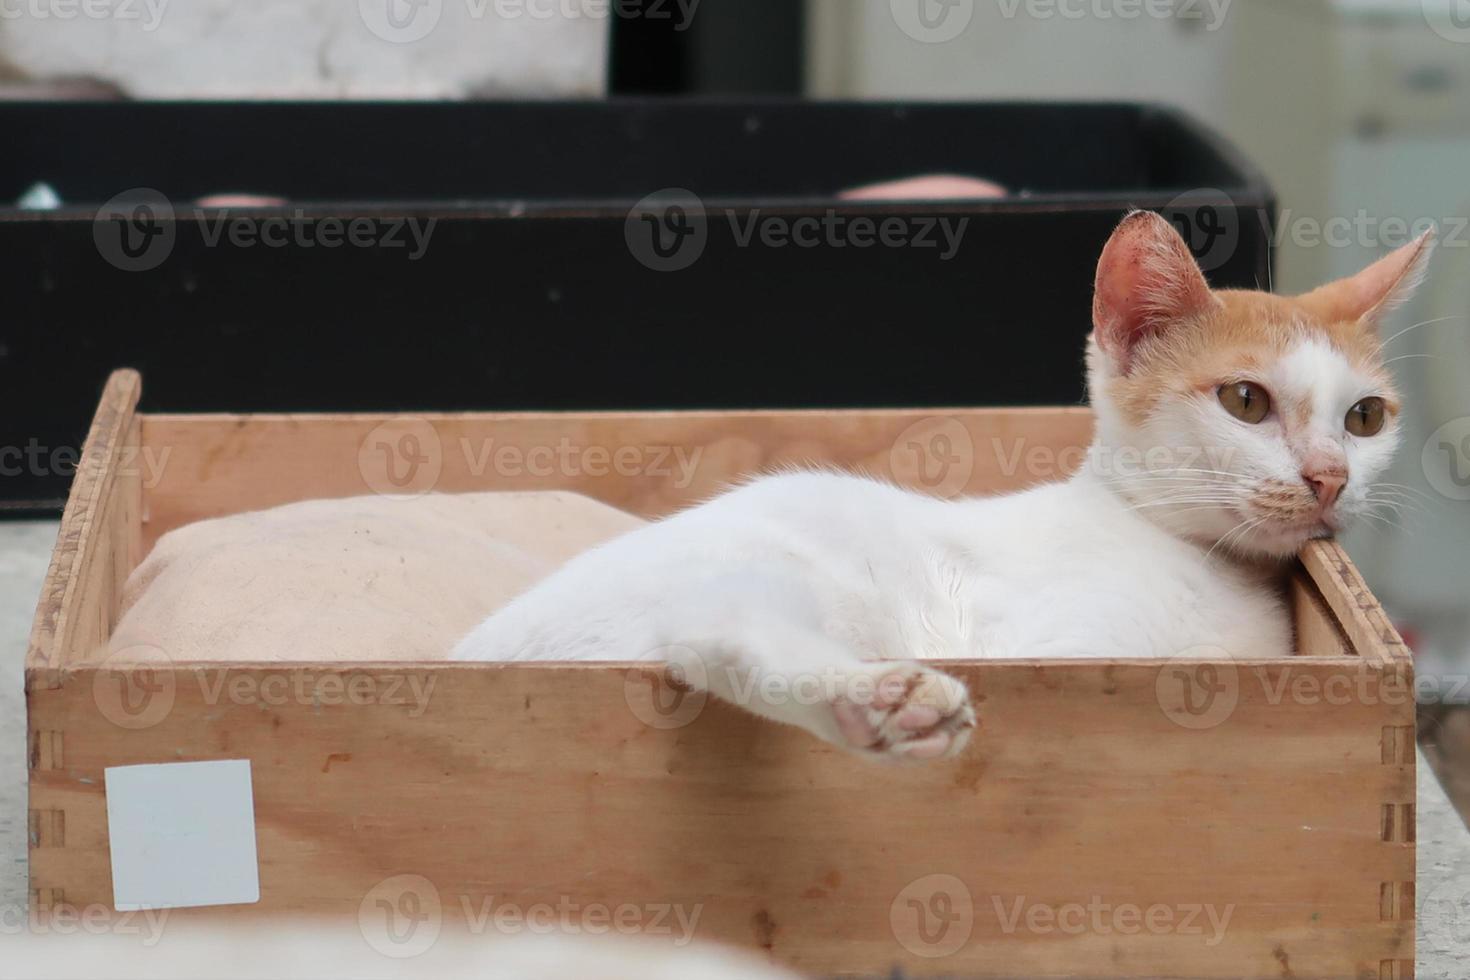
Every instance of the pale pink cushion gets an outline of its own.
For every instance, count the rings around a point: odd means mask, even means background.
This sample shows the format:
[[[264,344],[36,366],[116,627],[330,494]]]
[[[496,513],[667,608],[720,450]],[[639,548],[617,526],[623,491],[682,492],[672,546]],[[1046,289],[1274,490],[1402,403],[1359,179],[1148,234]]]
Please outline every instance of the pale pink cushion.
[[[562,492],[506,492],[395,498],[375,496],[309,501],[194,523],[165,534],[125,583],[120,619],[108,648],[121,661],[375,661],[444,659],[462,637],[489,614],[580,552],[643,523],[640,519],[584,496]]]
[[[839,199],[869,201],[886,200],[996,199],[1008,196],[1007,188],[986,180],[966,176],[938,174],[920,176],[866,185],[841,191],[837,195]]]

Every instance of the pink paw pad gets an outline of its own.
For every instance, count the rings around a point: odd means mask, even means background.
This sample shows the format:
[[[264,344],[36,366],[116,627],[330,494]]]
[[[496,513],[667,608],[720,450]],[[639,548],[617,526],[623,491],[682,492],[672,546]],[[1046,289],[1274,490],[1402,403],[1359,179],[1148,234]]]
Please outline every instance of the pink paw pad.
[[[870,697],[861,703],[842,701],[832,704],[834,716],[841,737],[848,746],[877,756],[900,760],[928,760],[956,754],[967,742],[976,720],[963,684],[946,675],[914,665],[886,673],[878,679]]]

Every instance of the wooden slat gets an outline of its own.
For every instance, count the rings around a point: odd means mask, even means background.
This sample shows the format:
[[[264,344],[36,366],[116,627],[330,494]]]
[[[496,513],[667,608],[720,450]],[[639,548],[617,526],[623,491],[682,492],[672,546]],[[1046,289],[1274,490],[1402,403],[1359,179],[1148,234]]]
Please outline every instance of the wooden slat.
[[[625,698],[653,681],[636,668],[596,665],[429,664],[322,671],[302,668],[167,672],[165,708],[150,727],[122,729],[100,713],[96,692],[120,681],[88,667],[68,670],[62,688],[32,692],[35,723],[67,732],[66,769],[33,773],[33,807],[65,810],[66,847],[32,850],[33,889],[63,889],[69,903],[110,902],[102,771],[106,765],[234,757],[252,760],[263,901],[228,915],[320,912],[353,915],[376,884],[404,873],[426,877],[454,921],[492,896],[501,904],[677,904],[700,913],[695,937],[767,949],[774,958],[816,975],[878,975],[899,964],[912,975],[1259,976],[1332,977],[1373,975],[1381,961],[1413,957],[1413,919],[1384,915],[1384,893],[1401,897],[1414,876],[1413,843],[1384,842],[1383,802],[1413,800],[1413,765],[1384,764],[1379,722],[1411,723],[1413,706],[1383,700],[1370,680],[1384,674],[1355,659],[1301,658],[1289,664],[1235,664],[1229,679],[1238,701],[1212,728],[1185,728],[1161,710],[1161,692],[1206,664],[984,662],[954,665],[978,697],[982,724],[968,753],[949,764],[889,769],[850,758],[805,735],[712,702],[686,727],[663,731],[642,724]],[[1003,923],[1018,900],[1023,908],[1159,906],[1178,918],[1197,905],[1232,910],[1223,934],[1180,932],[1008,929]],[[944,957],[928,958],[908,903],[937,874],[957,877],[970,898],[970,940]],[[337,692],[364,684],[382,703],[340,704],[313,695],[329,675]],[[1302,696],[1365,675],[1371,683],[1345,701]],[[250,696],[266,690],[304,691],[280,700]]]
[[[1091,437],[1091,415],[1086,409],[938,409],[793,412],[551,413],[454,415],[146,416],[142,439],[153,459],[166,459],[161,480],[146,492],[145,547],[168,530],[191,521],[307,499],[403,491],[572,490],[644,517],[662,516],[705,499],[734,482],[787,465],[827,465],[880,476],[941,495],[1006,491],[1061,478],[1075,470]]]
[[[82,451],[28,643],[26,665],[37,683],[50,683],[49,676],[38,671],[63,667],[74,650],[92,648],[106,640],[116,611],[116,599],[122,580],[138,562],[141,540],[137,529],[141,490],[125,476],[118,487],[121,464],[140,434],[133,415],[142,389],[138,373],[122,369],[109,378]]]
[[[1412,664],[1412,655],[1341,545],[1335,540],[1311,541],[1301,552],[1302,565],[1318,587],[1358,654],[1373,663],[1381,665],[1392,664],[1407,668]]]
[[[1294,624],[1297,654],[1301,656],[1317,656],[1336,657],[1353,656],[1355,652],[1313,580],[1303,570],[1297,569],[1288,579],[1288,600]]]

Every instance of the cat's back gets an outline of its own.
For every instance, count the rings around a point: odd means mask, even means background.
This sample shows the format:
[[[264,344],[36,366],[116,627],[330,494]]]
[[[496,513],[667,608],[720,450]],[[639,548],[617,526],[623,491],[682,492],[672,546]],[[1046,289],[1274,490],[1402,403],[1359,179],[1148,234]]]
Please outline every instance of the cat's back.
[[[774,595],[804,593],[826,608],[874,589],[873,569],[912,568],[942,520],[943,503],[864,476],[817,470],[798,470],[765,476],[729,490],[718,497],[638,529],[579,555],[530,591],[524,593],[483,622],[455,651],[454,659],[583,659],[596,656],[618,659],[638,658],[653,644],[647,625],[690,596],[703,600],[736,589],[756,588]]]

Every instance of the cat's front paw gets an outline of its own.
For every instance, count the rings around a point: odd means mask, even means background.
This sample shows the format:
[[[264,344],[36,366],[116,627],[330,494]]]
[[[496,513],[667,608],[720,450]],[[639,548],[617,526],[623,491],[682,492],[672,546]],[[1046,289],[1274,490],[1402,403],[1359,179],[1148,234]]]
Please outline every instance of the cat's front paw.
[[[874,664],[872,691],[865,691],[834,702],[832,707],[839,731],[847,746],[865,755],[896,761],[925,760],[952,757],[962,751],[977,723],[966,686],[944,673],[913,663]]]

